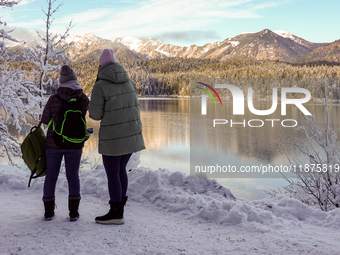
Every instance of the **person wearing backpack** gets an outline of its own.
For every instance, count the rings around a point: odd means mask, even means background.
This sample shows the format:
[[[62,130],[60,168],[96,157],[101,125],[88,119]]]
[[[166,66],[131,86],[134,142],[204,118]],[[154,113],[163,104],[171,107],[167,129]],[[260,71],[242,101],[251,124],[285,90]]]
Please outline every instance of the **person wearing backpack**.
[[[110,211],[105,215],[96,217],[95,222],[103,224],[123,224],[124,220],[123,216],[124,208],[127,198],[126,194],[128,183],[128,179],[126,171],[126,166],[132,153],[145,149],[142,133],[142,124],[140,118],[140,112],[136,86],[130,79],[124,67],[117,62],[113,50],[109,49],[104,49],[99,59],[99,66],[97,80],[93,88],[89,108],[89,117],[95,120],[100,120],[99,143],[98,151],[102,156],[103,164],[107,175],[108,183],[108,189],[110,197]]]
[[[79,217],[78,211],[80,199],[79,167],[86,134],[86,127],[85,116],[88,109],[89,99],[84,93],[80,85],[77,80],[77,75],[67,64],[61,67],[59,80],[60,84],[57,90],[57,94],[50,96],[42,114],[41,122],[49,126],[45,143],[46,163],[46,175],[44,184],[43,197],[45,212],[44,216],[45,220],[50,220],[54,217],[55,197],[55,190],[62,160],[64,158],[69,191],[69,200],[68,202],[70,221],[76,221]]]

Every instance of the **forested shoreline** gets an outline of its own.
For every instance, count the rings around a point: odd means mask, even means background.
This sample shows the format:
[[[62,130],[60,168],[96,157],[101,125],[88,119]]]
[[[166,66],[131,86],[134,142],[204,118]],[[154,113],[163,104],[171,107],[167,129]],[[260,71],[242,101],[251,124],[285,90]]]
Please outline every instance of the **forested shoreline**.
[[[144,59],[121,58],[117,60],[125,67],[131,78],[135,83],[138,91],[139,96],[164,96],[183,97],[190,96],[190,78],[292,78],[340,78],[340,66],[335,63],[317,63],[297,64],[274,61],[261,61],[246,59],[222,61],[212,59],[179,58]],[[88,60],[80,63],[68,63],[77,72],[78,80],[87,95],[90,93],[97,77],[98,65],[98,60]],[[32,69],[34,65],[28,61],[11,62],[10,68],[19,69],[27,71],[27,79],[32,80],[36,79],[33,74]],[[54,93],[58,83],[59,73],[49,73],[48,77],[52,79],[52,85],[50,89],[46,89],[48,94]],[[330,98],[336,100],[340,100],[340,84],[335,84],[329,91]],[[262,96],[272,92],[263,87]]]

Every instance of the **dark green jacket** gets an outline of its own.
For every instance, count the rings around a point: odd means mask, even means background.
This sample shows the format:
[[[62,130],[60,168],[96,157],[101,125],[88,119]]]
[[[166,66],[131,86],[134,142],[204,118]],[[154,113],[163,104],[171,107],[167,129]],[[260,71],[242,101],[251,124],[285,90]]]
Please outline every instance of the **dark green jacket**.
[[[110,62],[103,66],[99,67],[97,80],[93,88],[89,108],[90,119],[101,120],[99,135],[99,153],[108,156],[117,156],[131,153],[145,149],[142,133],[142,124],[140,118],[140,111],[136,88],[135,84],[130,80],[128,74],[122,65],[116,62]]]

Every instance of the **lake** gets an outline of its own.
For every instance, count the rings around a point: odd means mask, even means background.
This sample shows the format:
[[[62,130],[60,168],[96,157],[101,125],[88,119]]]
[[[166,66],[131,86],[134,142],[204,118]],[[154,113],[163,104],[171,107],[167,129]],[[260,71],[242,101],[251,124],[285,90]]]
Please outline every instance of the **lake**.
[[[190,175],[190,106],[190,99],[184,99],[140,98],[141,119],[143,124],[143,133],[147,149],[142,152],[140,166],[147,167],[156,170],[160,168],[168,169],[173,172],[178,171]],[[307,140],[302,132],[291,127],[287,133],[284,129],[266,127],[254,131],[247,128],[240,128],[230,129],[222,132],[217,129],[211,130],[207,127],[205,133],[201,136],[203,141],[210,141],[223,142],[223,155],[229,160],[238,164],[258,164],[262,163],[289,164],[286,154],[292,154],[297,157],[302,155],[294,145],[289,135],[301,144],[307,143]],[[248,199],[259,199],[265,197],[264,189],[270,189],[284,186],[287,182],[281,178],[217,178],[220,184],[230,189],[237,197]],[[87,125],[94,128],[94,133],[86,143],[84,149],[84,153],[92,162],[99,159],[101,165],[101,156],[97,153],[99,122],[88,119]],[[323,126],[325,122],[325,115],[324,106],[316,104],[310,104],[305,107],[316,116],[316,120]],[[339,105],[330,105],[331,126],[338,132],[338,118],[340,109]],[[24,126],[19,134],[13,127],[9,127],[21,142],[30,130],[30,126]],[[262,102],[253,104],[258,109],[268,109],[271,105]],[[298,119],[298,109],[292,109],[286,114]],[[208,104],[208,111],[214,109]],[[275,114],[280,114],[275,112],[272,118],[278,118]],[[246,114],[244,118],[252,118]],[[1,163],[6,163],[3,158]],[[196,107],[200,107],[198,102]],[[221,131],[223,127],[218,127]],[[208,153],[207,148],[204,153]],[[32,125],[34,122],[29,121]]]

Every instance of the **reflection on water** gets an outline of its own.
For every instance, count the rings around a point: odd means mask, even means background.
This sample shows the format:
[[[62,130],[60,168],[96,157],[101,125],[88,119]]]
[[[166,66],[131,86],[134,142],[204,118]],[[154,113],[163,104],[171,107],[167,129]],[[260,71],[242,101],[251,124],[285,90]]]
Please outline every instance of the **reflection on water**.
[[[189,173],[189,164],[190,124],[190,100],[181,100],[175,99],[171,100],[153,99],[147,99],[145,100],[140,100],[141,119],[143,126],[143,134],[146,146],[146,150],[142,152],[141,159],[141,165],[155,169],[162,168],[166,168],[172,171],[178,171],[186,173]]]
[[[220,166],[227,165],[235,166],[237,170],[242,166],[258,166],[266,164],[275,165],[291,165],[287,157],[303,159],[303,155],[294,143],[299,144],[303,149],[315,143],[307,139],[303,131],[299,131],[295,128],[282,128],[280,122],[276,122],[273,128],[270,122],[266,123],[265,119],[294,119],[298,121],[298,126],[304,125],[299,111],[296,107],[289,107],[286,116],[281,116],[280,109],[268,116],[258,116],[246,111],[244,116],[233,116],[232,108],[232,104],[224,103],[227,107],[217,107],[212,103],[207,106],[207,115],[201,116],[201,105],[200,100],[191,100],[191,130],[190,143],[191,173],[195,173],[195,166]],[[226,187],[229,187],[236,195],[253,199],[264,197],[265,193],[259,191],[265,189],[271,189],[285,185],[287,183],[282,179],[280,174],[265,174],[237,173],[235,174],[225,173],[209,175],[215,178],[219,177],[219,182]],[[324,130],[326,125],[325,108],[321,105],[312,104],[305,106],[316,118],[320,130]],[[339,109],[339,105],[330,105],[330,123],[331,129],[339,133],[339,127],[338,123]],[[251,119],[259,119],[263,120],[265,124],[261,127],[249,127],[246,123],[244,128],[243,120],[247,122]],[[261,102],[255,104],[255,108],[261,110],[269,109],[272,104]],[[213,126],[213,119],[226,119],[230,121],[226,124]],[[235,122],[242,123],[232,126],[230,125],[231,119]],[[319,148],[318,152],[322,155],[323,151]],[[258,125],[261,123],[257,122],[252,125]],[[257,179],[265,177],[271,179]]]
[[[239,168],[244,165],[273,164],[287,164],[286,152],[291,152],[298,151],[289,138],[290,135],[300,140],[299,133],[295,128],[282,128],[279,121],[266,121],[266,119],[282,119],[279,110],[268,116],[257,116],[248,111],[243,116],[234,116],[231,103],[225,103],[224,107],[216,107],[212,104],[208,104],[208,110],[207,115],[202,116],[200,113],[201,105],[200,100],[191,100],[191,152],[192,172],[195,173],[195,166],[209,165],[231,165]],[[262,127],[249,127],[247,122],[252,119],[262,119],[264,124]],[[229,122],[226,124],[213,126],[213,119],[225,119]],[[295,108],[286,114],[291,119],[298,119],[297,111]],[[262,177],[257,175],[238,176],[222,175],[214,175],[214,177]],[[257,103],[256,108],[262,110],[268,108],[268,104],[264,103]],[[262,125],[257,120],[251,125]],[[230,125],[233,121],[233,126]]]
[[[165,168],[171,171],[178,171],[189,174],[190,170],[190,100],[184,99],[140,99],[141,118],[143,125],[143,133],[147,149],[141,153],[141,166],[148,167],[152,169]],[[288,134],[282,129],[272,129],[269,125],[258,129],[250,130],[246,128],[232,128],[220,127],[212,129],[208,119],[204,120],[191,126],[193,132],[200,132],[200,144],[192,143],[191,148],[201,149],[212,141],[217,144],[219,149],[214,151],[207,147],[202,151],[206,154],[212,153],[214,155],[219,154],[236,164],[268,163],[279,164],[284,164],[288,162],[286,154],[300,155],[298,151],[289,138]],[[218,179],[219,182],[240,197],[254,199],[264,197],[263,189],[273,188],[284,185],[285,181],[281,179],[258,179],[244,178],[240,179],[233,178],[229,179]],[[94,127],[94,133],[86,143],[84,149],[84,155],[93,160],[101,156],[97,153],[99,122],[87,118],[88,127]],[[324,107],[320,105],[307,105],[308,110],[315,115],[320,124],[324,125]],[[338,119],[340,108],[336,105],[330,106],[331,124],[338,132]],[[27,120],[31,124],[23,127],[19,134],[13,127],[9,127],[12,133],[21,141],[29,131],[32,124],[36,124],[33,120]],[[301,143],[305,143],[306,139],[303,133],[292,128],[288,132],[293,138]],[[299,110],[291,109],[287,116],[298,119]],[[268,104],[260,103],[255,106],[259,110],[269,108]],[[234,120],[247,119],[259,119],[247,113],[244,117]],[[222,110],[208,105],[208,117],[211,111]],[[228,112],[217,112],[227,119],[231,116]],[[195,124],[195,120],[191,120],[191,124]],[[204,132],[199,131],[203,128]]]

